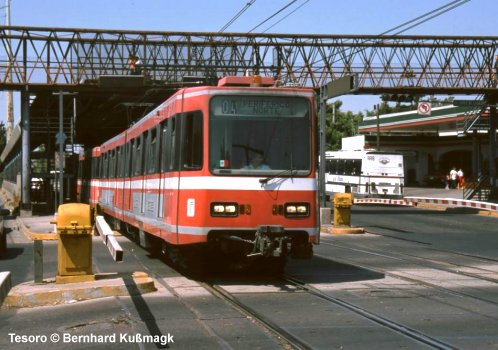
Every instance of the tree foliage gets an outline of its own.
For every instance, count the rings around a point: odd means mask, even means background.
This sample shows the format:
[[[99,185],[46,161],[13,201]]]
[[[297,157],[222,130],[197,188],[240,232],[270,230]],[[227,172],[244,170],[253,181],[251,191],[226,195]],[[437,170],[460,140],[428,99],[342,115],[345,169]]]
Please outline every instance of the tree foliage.
[[[343,137],[353,136],[357,134],[358,124],[363,119],[363,115],[361,112],[356,114],[350,111],[342,111],[341,108],[343,103],[339,99],[331,104],[327,104],[326,121],[326,150],[337,150],[341,148],[341,141]],[[335,112],[333,111],[335,106]]]
[[[358,124],[363,120],[364,114],[360,112],[355,114],[351,111],[343,111],[341,108],[344,102],[337,100],[332,103],[327,105],[326,118],[326,150],[337,150],[341,149],[341,142],[342,138],[356,135],[358,132]],[[386,114],[417,110],[417,104],[421,99],[418,97],[408,102],[390,102],[385,100],[379,104],[379,114]],[[431,103],[433,107],[437,107],[452,104],[454,97],[449,97],[441,100],[433,96],[423,100]],[[374,109],[365,111],[366,116],[373,116],[377,113]]]

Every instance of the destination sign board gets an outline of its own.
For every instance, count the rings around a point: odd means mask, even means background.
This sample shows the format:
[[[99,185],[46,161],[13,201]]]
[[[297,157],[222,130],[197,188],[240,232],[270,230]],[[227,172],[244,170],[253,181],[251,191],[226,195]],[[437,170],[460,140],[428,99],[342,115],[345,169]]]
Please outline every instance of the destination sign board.
[[[220,95],[212,98],[211,103],[211,110],[213,115],[220,116],[247,117],[260,117],[269,116],[278,117],[282,116],[289,117],[304,117],[309,109],[309,104],[306,99],[275,96],[242,96]]]

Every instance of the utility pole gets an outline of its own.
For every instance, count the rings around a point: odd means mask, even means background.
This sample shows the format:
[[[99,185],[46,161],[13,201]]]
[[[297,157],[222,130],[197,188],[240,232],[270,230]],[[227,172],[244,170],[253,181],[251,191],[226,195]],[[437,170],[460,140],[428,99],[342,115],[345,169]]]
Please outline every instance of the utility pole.
[[[495,162],[496,156],[496,148],[497,144],[496,139],[496,133],[498,125],[497,120],[497,111],[496,104],[497,100],[493,99],[492,103],[489,108],[490,112],[489,113],[489,119],[490,123],[489,130],[489,172],[491,187],[492,185],[493,196],[496,196],[497,188],[497,178],[496,171],[497,171]]]
[[[376,114],[376,124],[377,128],[376,139],[376,147],[377,151],[380,151],[380,106],[381,105],[378,104],[374,105],[374,110]]]
[[[325,181],[325,169],[326,161],[325,157],[326,135],[326,117],[327,95],[325,87],[320,87],[320,104],[319,143],[319,155],[320,159],[319,174],[319,185],[320,201],[320,205],[322,208],[326,208]]]
[[[13,90],[7,90],[6,93],[6,143],[10,140],[13,130],[14,124],[13,99]],[[8,29],[6,32],[7,37],[9,38],[7,42],[7,56],[8,54],[7,63],[7,74],[6,78],[7,84],[12,83],[12,55],[10,34],[12,33]],[[6,18],[6,26],[11,26],[10,13],[10,0],[5,0]]]
[[[56,136],[56,144],[58,144],[58,156],[59,160],[58,164],[58,174],[53,174],[56,175],[54,179],[55,187],[55,191],[59,190],[58,203],[56,200],[55,210],[57,210],[58,206],[64,203],[64,146],[67,135],[64,134],[63,126],[64,118],[64,106],[63,99],[64,95],[75,95],[75,93],[72,93],[60,91],[52,95],[59,95],[59,131]]]

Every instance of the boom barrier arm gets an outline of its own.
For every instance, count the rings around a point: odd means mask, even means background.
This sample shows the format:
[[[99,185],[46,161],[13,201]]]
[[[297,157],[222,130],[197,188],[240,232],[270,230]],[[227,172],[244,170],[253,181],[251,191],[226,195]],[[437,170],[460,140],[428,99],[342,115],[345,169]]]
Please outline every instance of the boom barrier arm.
[[[97,230],[102,238],[103,242],[109,250],[115,262],[123,262],[123,251],[121,247],[114,236],[113,237],[113,232],[110,227],[105,220],[103,216],[96,216],[96,226]]]

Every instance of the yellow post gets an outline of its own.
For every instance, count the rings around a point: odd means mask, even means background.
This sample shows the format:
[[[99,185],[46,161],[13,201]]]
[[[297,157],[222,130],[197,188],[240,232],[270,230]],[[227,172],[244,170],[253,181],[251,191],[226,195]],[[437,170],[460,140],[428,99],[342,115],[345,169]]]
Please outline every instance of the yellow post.
[[[352,193],[336,193],[333,200],[334,210],[334,226],[329,232],[334,234],[353,233],[363,233],[365,229],[361,228],[351,228],[351,208],[353,204],[353,197]]]
[[[56,283],[66,283],[91,281],[95,280],[95,276],[92,271],[92,248],[91,221],[90,206],[86,204],[78,203],[61,204],[58,209],[57,220],[53,223],[57,225],[58,248],[58,274],[56,277]]]
[[[337,227],[341,226],[345,226],[349,227],[350,225],[351,212],[352,202],[352,193],[337,193],[334,197],[334,226]]]

